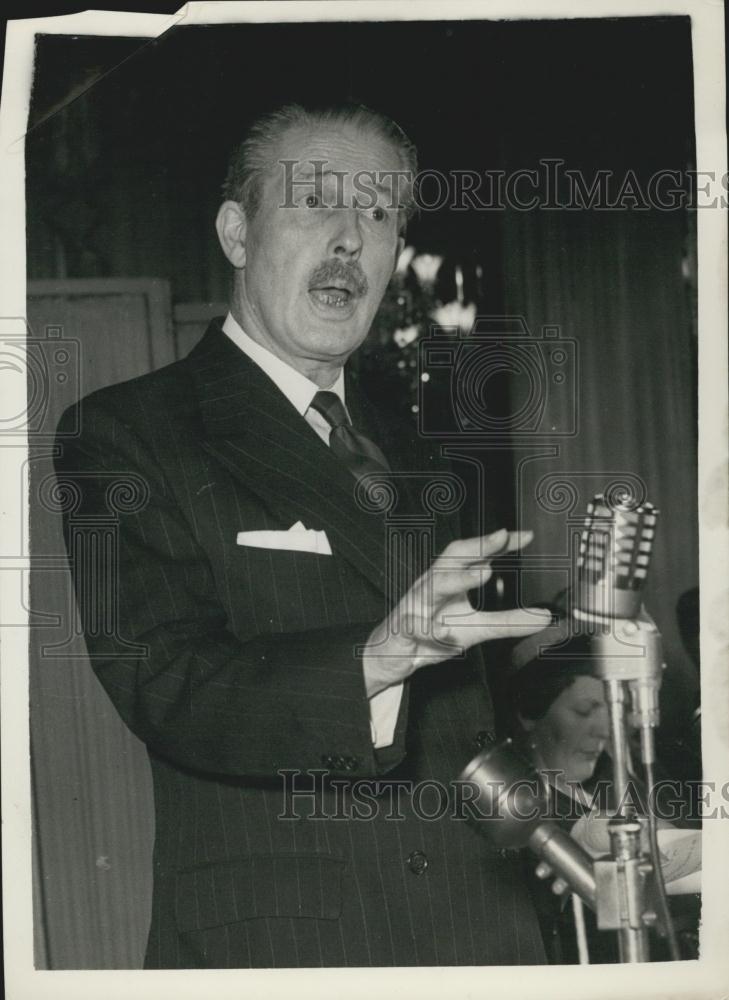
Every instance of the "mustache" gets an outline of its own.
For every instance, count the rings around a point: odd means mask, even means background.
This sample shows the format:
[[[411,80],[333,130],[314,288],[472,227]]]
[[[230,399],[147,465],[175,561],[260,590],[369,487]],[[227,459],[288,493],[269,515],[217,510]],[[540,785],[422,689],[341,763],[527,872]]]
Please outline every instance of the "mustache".
[[[338,287],[345,287],[354,297],[362,297],[367,293],[369,285],[366,276],[359,262],[354,262],[350,264],[346,264],[336,258],[322,262],[313,272],[309,282],[309,288]]]

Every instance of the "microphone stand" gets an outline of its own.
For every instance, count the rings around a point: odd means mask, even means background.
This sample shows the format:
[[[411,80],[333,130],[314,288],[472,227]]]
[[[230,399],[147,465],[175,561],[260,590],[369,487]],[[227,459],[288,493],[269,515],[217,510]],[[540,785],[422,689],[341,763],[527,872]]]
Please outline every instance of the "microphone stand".
[[[522,778],[533,771],[513,750],[509,740],[476,756],[461,773],[461,780],[474,784],[478,801],[497,811],[500,824],[488,823],[490,837],[497,846],[527,846],[538,855],[596,912],[599,930],[617,930],[621,963],[649,961],[648,928],[660,922],[667,936],[672,959],[681,958],[668,907],[658,850],[656,817],[648,804],[649,856],[642,848],[640,819],[630,799],[628,709],[630,702],[630,723],[639,727],[642,756],[649,788],[654,787],[655,731],[660,717],[658,695],[663,667],[661,636],[642,604],[640,594],[647,570],[657,512],[651,504],[611,503],[600,493],[590,503],[580,543],[576,592],[570,596],[571,617],[581,635],[588,637],[592,674],[603,680],[609,712],[617,810],[609,820],[610,855],[593,862],[569,835],[543,816],[540,795],[524,793]],[[504,788],[517,790],[512,804]],[[518,805],[531,807],[526,814]],[[553,650],[558,660],[560,646]]]
[[[597,928],[617,930],[621,963],[649,961],[648,928],[660,920],[666,931],[673,958],[679,958],[667,905],[657,849],[653,861],[642,851],[641,824],[631,800],[628,760],[628,702],[631,710],[629,720],[639,727],[642,759],[651,785],[655,755],[654,733],[659,721],[658,694],[663,666],[661,637],[655,624],[642,608],[636,619],[615,618],[573,610],[574,617],[589,627],[594,676],[603,680],[609,713],[614,774],[613,779],[617,810],[608,823],[612,857],[595,861]],[[656,879],[655,901],[650,899],[648,879],[652,871]],[[653,825],[650,843],[657,848],[654,819],[649,810],[648,822]]]
[[[598,929],[617,929],[621,962],[648,961],[648,927],[661,922],[667,935],[672,958],[680,958],[666,898],[658,850],[656,818],[648,802],[649,857],[642,849],[640,820],[629,796],[627,707],[630,700],[630,722],[639,727],[642,757],[649,789],[654,785],[655,744],[654,733],[660,719],[658,695],[663,667],[662,645],[659,631],[642,604],[640,596],[650,558],[658,512],[650,503],[637,503],[627,495],[615,503],[605,495],[597,494],[589,505],[579,545],[576,601],[572,607],[572,617],[579,631],[589,638],[593,675],[603,680],[609,714],[617,812],[609,821],[611,858],[595,862]],[[654,900],[648,898],[648,890],[655,888]],[[653,872],[654,882],[647,882]]]

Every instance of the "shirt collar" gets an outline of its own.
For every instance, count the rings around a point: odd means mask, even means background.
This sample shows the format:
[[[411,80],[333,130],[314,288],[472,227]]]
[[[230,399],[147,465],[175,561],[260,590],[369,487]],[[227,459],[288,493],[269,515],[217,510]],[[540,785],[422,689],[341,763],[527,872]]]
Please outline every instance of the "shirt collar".
[[[302,416],[306,413],[315,395],[321,389],[318,385],[248,336],[229,311],[223,324],[223,331],[253,362],[257,364],[287,398]],[[345,394],[344,371],[342,367],[332,387],[328,387],[328,391],[335,392],[345,406]]]

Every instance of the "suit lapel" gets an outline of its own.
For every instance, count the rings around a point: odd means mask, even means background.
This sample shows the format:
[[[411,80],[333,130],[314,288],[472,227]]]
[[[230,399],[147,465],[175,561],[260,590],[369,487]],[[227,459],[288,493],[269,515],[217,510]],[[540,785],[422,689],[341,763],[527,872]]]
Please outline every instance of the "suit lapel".
[[[306,527],[326,531],[334,552],[349,561],[383,592],[389,593],[386,523],[382,514],[363,510],[355,498],[356,481],[272,381],[221,331],[219,321],[213,322],[202,340],[188,357],[203,422],[203,447],[223,463],[246,488],[259,496],[266,506],[286,522],[304,521]],[[403,580],[402,567],[395,577]]]

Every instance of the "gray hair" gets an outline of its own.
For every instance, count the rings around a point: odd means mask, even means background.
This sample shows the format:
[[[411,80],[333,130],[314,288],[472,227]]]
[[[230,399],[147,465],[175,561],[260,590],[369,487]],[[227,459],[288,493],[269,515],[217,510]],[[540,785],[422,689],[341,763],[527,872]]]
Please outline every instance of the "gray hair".
[[[272,152],[275,145],[289,128],[300,126],[310,129],[322,124],[349,124],[368,129],[374,134],[391,143],[400,156],[402,170],[406,172],[408,179],[400,212],[400,231],[404,232],[407,221],[414,212],[413,184],[417,173],[417,149],[400,126],[387,116],[360,104],[333,105],[320,108],[307,108],[298,104],[288,104],[255,118],[242,142],[233,150],[223,188],[223,199],[239,202],[249,218],[253,217],[260,204],[263,181],[266,173],[272,166]]]

